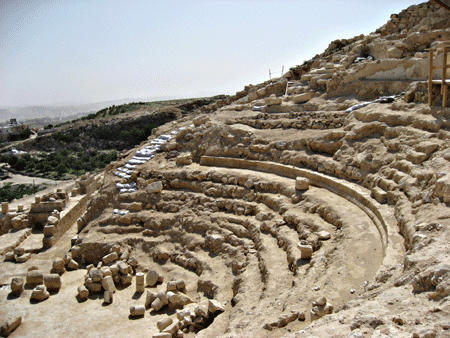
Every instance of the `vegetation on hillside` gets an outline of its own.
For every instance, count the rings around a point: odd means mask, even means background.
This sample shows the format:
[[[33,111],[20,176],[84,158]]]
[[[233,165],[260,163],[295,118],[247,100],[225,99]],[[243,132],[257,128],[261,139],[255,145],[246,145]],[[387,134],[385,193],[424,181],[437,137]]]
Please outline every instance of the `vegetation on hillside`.
[[[19,199],[27,195],[32,195],[37,193],[37,192],[47,188],[47,184],[34,185],[24,184],[13,185],[12,183],[7,183],[2,187],[0,189],[0,202],[7,202],[9,203],[15,199]]]
[[[32,131],[28,128],[26,128],[19,133],[17,134],[9,134],[7,138],[7,141],[10,142],[27,139],[32,133]]]
[[[96,172],[102,169],[108,164],[117,159],[117,151],[104,151],[98,153],[94,151],[81,151],[76,153],[72,153],[65,148],[64,150],[50,153],[40,153],[36,156],[32,156],[28,154],[18,155],[4,155],[0,156],[0,162],[9,164],[12,169],[32,175],[36,175],[53,178],[63,179],[81,175],[87,172]]]

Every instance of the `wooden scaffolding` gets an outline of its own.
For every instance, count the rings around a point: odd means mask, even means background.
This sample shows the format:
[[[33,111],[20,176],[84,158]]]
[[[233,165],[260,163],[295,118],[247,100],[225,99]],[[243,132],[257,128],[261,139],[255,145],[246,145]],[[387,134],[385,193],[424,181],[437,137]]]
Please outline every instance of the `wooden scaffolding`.
[[[433,103],[433,86],[441,86],[442,102],[442,106],[446,108],[448,101],[448,87],[450,84],[450,80],[447,79],[448,75],[447,72],[450,68],[450,65],[448,59],[448,53],[450,49],[450,45],[446,44],[446,45],[439,47],[429,49],[429,65],[428,88],[428,104],[431,106]],[[435,53],[437,54],[438,50],[443,49],[443,55],[442,66],[434,65],[434,59]],[[433,80],[433,73],[435,69],[442,69],[442,80]]]

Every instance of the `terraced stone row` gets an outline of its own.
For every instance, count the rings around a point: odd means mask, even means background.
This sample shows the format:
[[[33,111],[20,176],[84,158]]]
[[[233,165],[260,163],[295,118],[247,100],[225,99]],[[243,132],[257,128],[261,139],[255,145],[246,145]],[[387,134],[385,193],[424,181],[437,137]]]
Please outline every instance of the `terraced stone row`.
[[[257,129],[272,129],[281,128],[285,129],[289,128],[293,128],[301,130],[310,129],[333,129],[343,127],[347,113],[341,112],[323,112],[319,113],[315,112],[305,112],[303,113],[294,113],[272,114],[261,114],[251,117],[243,117],[235,119],[235,123],[239,123],[247,125]]]

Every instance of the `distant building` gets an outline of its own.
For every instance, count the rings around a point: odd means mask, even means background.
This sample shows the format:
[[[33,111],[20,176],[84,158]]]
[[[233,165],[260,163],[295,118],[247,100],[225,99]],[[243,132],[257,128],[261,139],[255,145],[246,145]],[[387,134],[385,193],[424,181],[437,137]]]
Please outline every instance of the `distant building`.
[[[18,122],[16,118],[12,118],[11,120],[10,118],[10,124],[4,127],[0,127],[0,139],[3,141],[7,140],[9,135],[18,135],[23,131],[27,129],[27,125],[22,124]]]

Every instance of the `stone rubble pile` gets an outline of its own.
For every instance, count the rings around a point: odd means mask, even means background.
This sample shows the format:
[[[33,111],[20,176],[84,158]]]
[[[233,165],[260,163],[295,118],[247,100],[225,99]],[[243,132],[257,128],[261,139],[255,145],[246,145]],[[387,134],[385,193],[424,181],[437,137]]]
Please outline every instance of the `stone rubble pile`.
[[[5,253],[5,261],[12,261],[18,263],[23,263],[27,261],[31,258],[31,253],[26,253],[24,248],[20,247],[16,247],[12,252],[9,252]]]

